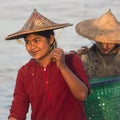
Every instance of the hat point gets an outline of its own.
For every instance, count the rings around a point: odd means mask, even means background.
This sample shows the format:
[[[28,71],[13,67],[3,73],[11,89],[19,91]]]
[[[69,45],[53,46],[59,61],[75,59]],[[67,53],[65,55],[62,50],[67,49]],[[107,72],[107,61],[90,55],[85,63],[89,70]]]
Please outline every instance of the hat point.
[[[111,9],[109,7],[109,12],[111,12]]]
[[[35,8],[32,10],[35,12],[37,12],[37,9]]]

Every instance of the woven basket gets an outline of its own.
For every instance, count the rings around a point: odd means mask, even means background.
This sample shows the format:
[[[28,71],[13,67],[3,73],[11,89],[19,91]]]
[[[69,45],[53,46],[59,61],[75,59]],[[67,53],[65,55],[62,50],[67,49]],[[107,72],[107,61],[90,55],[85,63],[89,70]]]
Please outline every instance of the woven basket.
[[[120,77],[104,77],[106,78],[91,79],[90,81],[92,92],[85,101],[84,103],[85,105],[85,109],[87,116],[88,120],[120,120]]]

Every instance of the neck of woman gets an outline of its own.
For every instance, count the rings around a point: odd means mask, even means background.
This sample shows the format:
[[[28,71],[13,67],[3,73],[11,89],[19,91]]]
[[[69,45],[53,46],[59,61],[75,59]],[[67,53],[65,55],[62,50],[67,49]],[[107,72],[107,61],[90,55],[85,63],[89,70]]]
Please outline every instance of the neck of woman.
[[[39,64],[45,68],[46,68],[46,66],[50,63],[51,59],[49,56],[47,56],[41,59],[36,60]]]

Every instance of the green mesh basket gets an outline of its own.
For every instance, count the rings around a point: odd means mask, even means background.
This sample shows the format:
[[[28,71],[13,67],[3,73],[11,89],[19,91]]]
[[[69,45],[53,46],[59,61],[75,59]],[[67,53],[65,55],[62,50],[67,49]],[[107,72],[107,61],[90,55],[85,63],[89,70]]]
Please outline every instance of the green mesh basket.
[[[85,109],[87,116],[87,120],[120,120],[120,77],[107,77],[103,78],[91,79],[90,81],[92,92],[85,101],[84,103],[85,105]]]

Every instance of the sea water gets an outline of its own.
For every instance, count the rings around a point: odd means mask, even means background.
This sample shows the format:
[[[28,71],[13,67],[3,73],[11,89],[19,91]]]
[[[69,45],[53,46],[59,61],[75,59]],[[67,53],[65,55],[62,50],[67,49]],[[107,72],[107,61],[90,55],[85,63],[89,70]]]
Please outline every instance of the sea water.
[[[16,32],[21,29],[24,24],[31,14],[34,8],[36,8],[39,12],[53,21],[59,23],[64,23],[68,22],[73,24],[73,26],[65,28],[63,31],[59,30],[55,31],[58,44],[58,47],[62,48],[66,51],[68,52],[72,50],[77,50],[83,46],[89,46],[93,43],[87,39],[80,36],[75,32],[75,25],[81,21],[87,19],[95,18],[99,17],[109,10],[110,8],[118,20],[120,19],[120,15],[119,11],[120,1],[118,0],[112,1],[114,0],[11,0],[0,0],[0,39],[1,37],[0,44],[0,120],[7,120],[9,113],[9,111],[13,97],[13,92],[17,73],[18,69],[30,59],[30,57],[26,51],[24,45],[23,41],[21,40],[23,42],[18,42],[15,40],[5,41],[5,37],[9,34]],[[27,120],[30,120],[30,111],[27,116]]]

